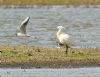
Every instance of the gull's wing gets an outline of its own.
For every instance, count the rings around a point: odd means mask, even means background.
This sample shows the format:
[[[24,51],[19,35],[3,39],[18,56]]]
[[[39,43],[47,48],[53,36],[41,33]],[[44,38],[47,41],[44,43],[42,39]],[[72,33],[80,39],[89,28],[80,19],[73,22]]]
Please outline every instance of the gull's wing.
[[[24,34],[26,34],[26,27],[29,21],[30,17],[27,17],[21,24],[20,28],[20,32]]]

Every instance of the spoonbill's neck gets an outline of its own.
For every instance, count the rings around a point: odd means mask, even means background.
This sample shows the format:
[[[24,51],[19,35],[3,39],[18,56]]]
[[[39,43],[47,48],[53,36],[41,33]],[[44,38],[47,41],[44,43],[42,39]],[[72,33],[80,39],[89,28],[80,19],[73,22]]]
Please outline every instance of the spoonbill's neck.
[[[62,34],[62,29],[59,29],[57,33],[57,37],[61,36],[59,35]]]

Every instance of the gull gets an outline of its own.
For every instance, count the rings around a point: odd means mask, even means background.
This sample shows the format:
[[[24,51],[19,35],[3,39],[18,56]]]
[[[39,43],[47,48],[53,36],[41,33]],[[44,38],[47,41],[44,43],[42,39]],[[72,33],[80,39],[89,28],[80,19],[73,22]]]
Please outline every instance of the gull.
[[[26,30],[27,25],[29,21],[30,17],[26,17],[25,19],[21,24],[19,29],[18,30],[17,34],[15,35],[20,36],[24,36],[29,37],[29,35],[27,35]]]
[[[65,51],[67,55],[68,51],[68,48],[70,48],[71,42],[70,43],[71,39],[70,41],[70,35],[62,32],[63,29],[66,29],[62,26],[58,26],[58,28],[57,26],[58,32],[56,33],[58,41],[59,41],[58,44],[58,45],[62,46],[62,45],[66,47],[66,51]]]

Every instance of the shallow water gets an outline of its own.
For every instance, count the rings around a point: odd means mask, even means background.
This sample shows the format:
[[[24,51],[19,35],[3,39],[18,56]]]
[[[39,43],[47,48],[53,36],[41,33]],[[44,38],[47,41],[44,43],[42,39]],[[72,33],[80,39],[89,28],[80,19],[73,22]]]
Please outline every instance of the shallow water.
[[[93,48],[98,47],[100,47],[100,7],[96,8],[90,7],[92,8],[82,7],[75,7],[57,6],[46,6],[42,7],[43,6],[39,7],[27,8],[7,8],[1,7],[0,10],[0,44],[21,45],[26,45],[37,46],[56,47],[56,35],[57,29],[55,28],[59,25],[63,25],[62,26],[66,27],[66,28],[65,32],[71,35],[74,43],[75,48],[76,47],[82,47],[84,48],[89,47]],[[17,37],[15,36],[16,30],[20,25],[20,23],[28,16],[30,16],[30,21],[27,27],[27,33],[32,36],[36,36],[38,38],[28,37]]]
[[[10,69],[4,68],[6,69],[2,68],[4,69],[0,69],[0,77],[100,77],[100,68],[99,67],[95,67],[93,68],[74,68],[60,69]]]

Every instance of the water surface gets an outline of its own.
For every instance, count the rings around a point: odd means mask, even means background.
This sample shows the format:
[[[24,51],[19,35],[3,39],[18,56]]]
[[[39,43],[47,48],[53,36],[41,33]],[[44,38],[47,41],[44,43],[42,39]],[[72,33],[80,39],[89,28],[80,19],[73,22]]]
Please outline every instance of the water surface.
[[[50,47],[56,47],[56,35],[57,29],[55,28],[59,25],[63,25],[62,26],[66,27],[66,28],[65,32],[71,35],[74,42],[74,46],[77,47],[82,47],[84,48],[89,47],[93,48],[98,47],[100,47],[100,7],[96,8],[90,7],[92,8],[82,7],[75,7],[57,6],[40,6],[42,7],[24,8],[5,8],[1,7],[0,10],[0,44],[21,45],[39,46]],[[30,16],[30,21],[27,27],[27,33],[32,36],[36,36],[38,38],[28,37],[18,37],[14,36],[16,32],[16,30],[20,25],[20,23],[28,16]]]
[[[20,68],[16,69],[10,69],[4,68],[6,69],[2,68],[4,69],[0,69],[0,77],[100,77],[100,68],[99,67],[96,67],[92,68],[74,68],[60,69],[18,69]]]

